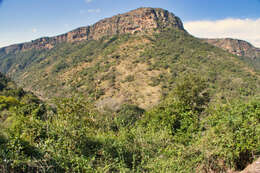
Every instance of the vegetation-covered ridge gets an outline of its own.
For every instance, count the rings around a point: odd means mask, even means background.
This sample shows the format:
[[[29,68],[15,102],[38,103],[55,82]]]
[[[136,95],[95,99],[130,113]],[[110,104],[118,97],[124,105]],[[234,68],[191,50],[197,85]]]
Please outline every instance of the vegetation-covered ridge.
[[[225,102],[237,97],[247,98],[253,95],[259,95],[259,74],[249,66],[238,58],[222,50],[204,43],[185,32],[177,29],[170,28],[148,34],[131,34],[117,35],[110,37],[105,37],[99,40],[84,41],[75,43],[63,43],[50,50],[32,50],[14,54],[12,53],[0,57],[1,71],[5,73],[17,82],[17,84],[33,92],[41,98],[47,99],[61,96],[66,97],[83,94],[86,97],[90,97],[95,100],[98,106],[116,108],[124,103],[129,103],[137,105],[143,108],[149,108],[159,103],[160,99],[166,95],[174,87],[175,81],[178,77],[187,74],[197,74],[202,76],[209,81],[212,101],[221,101]]]

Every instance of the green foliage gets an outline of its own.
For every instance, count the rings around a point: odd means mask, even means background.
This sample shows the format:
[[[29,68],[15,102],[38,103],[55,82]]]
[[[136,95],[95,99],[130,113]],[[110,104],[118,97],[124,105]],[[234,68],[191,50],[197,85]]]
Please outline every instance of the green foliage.
[[[116,120],[115,118],[116,123],[119,128],[122,127],[127,127],[129,128],[134,125],[134,124],[141,116],[144,112],[144,110],[134,105],[122,105],[120,109],[118,111],[116,115]]]
[[[134,76],[133,75],[129,75],[125,78],[124,82],[130,82],[134,81]]]
[[[158,86],[159,85],[161,81],[160,78],[156,77],[152,77],[151,80],[152,82],[148,84],[151,86]]]
[[[209,101],[207,90],[206,92],[207,87],[207,83],[199,77],[193,75],[191,76],[186,76],[180,79],[176,82],[176,86],[173,90],[161,104],[153,109],[152,111],[148,112],[144,120],[144,124],[148,123],[151,127],[155,127],[158,129],[167,128],[170,133],[174,135],[177,133],[181,134],[182,133],[188,133],[186,132],[193,133],[198,127],[198,121],[200,113],[203,111]]]
[[[183,94],[174,96],[170,94],[161,105],[147,112],[133,105],[125,105],[121,107],[112,119],[107,121],[104,114],[97,112],[91,103],[78,98],[58,100],[56,102],[56,109],[48,114],[43,121],[33,110],[28,114],[23,114],[23,108],[17,108],[13,115],[15,121],[5,131],[7,138],[1,135],[0,146],[1,150],[0,155],[3,170],[11,170],[33,172],[37,171],[62,172],[165,172],[225,172],[229,169],[241,170],[260,153],[260,118],[260,105],[258,100],[247,103],[239,102],[207,109],[207,116],[201,116],[202,112],[190,107],[189,101],[186,106],[177,99]],[[106,126],[114,123],[117,127],[117,131]],[[107,114],[108,118],[114,116]]]
[[[0,156],[0,169],[8,172],[226,172],[230,170],[241,170],[260,153],[260,103],[259,98],[251,102],[252,98],[259,96],[260,90],[259,76],[244,62],[226,52],[202,42],[184,32],[172,29],[168,29],[158,33],[143,35],[138,34],[130,35],[119,35],[98,40],[59,44],[50,50],[33,50],[0,56],[0,68],[2,72],[7,73],[22,86],[26,86],[41,94],[44,90],[47,97],[63,96],[52,103],[53,108],[49,109],[34,95],[16,87],[9,79],[0,74],[0,107],[1,111]],[[149,70],[140,72],[159,75],[143,75],[152,87],[161,87],[163,97],[161,103],[145,111],[137,106],[127,104],[122,106],[117,112],[98,112],[93,101],[98,99],[109,89],[120,90],[120,83],[116,80],[121,77],[118,69],[122,61],[128,61],[129,56],[133,60],[133,64],[140,63]],[[125,82],[134,83],[138,76],[130,75],[125,78]],[[149,44],[140,46],[135,44],[144,38]],[[130,98],[130,103],[135,103],[134,99]],[[76,97],[82,94],[82,98]]]
[[[210,100],[209,93],[205,90],[208,89],[208,85],[206,81],[199,77],[195,75],[187,75],[181,78],[177,82],[172,94],[176,97],[177,101],[180,102],[181,105],[185,105],[194,111],[199,111],[199,112],[203,111],[203,109],[209,102]]]
[[[52,71],[57,73],[61,71],[61,70],[66,68],[69,66],[64,62],[60,62],[54,66]]]
[[[6,88],[8,81],[8,80],[4,75],[0,73],[0,91],[1,91],[5,88]]]
[[[10,97],[0,96],[0,109],[1,111],[5,109],[7,109],[12,106],[15,106],[19,104],[18,100],[12,97]]]
[[[214,146],[215,150],[211,154],[209,159],[215,156],[219,160],[225,160],[226,164],[237,169],[241,170],[246,167],[246,165],[252,161],[254,157],[260,154],[259,145],[260,147],[260,101],[254,101],[246,104],[242,103],[236,102],[231,105],[221,107],[213,111],[212,115],[205,120],[207,124],[205,126],[209,126],[210,128],[205,135],[201,140],[208,140],[207,146],[203,146],[207,151]]]

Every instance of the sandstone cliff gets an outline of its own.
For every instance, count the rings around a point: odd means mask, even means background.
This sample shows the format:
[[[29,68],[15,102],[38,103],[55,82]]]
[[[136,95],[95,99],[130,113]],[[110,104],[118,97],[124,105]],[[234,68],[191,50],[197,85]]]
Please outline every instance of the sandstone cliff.
[[[173,27],[184,31],[183,25],[180,19],[173,14],[165,10],[157,8],[140,8],[126,13],[117,15],[110,18],[104,19],[98,22],[91,26],[82,27],[61,35],[53,37],[46,37],[42,38],[26,43],[8,46],[0,49],[0,53],[13,53],[19,51],[34,49],[40,49],[45,48],[50,49],[54,46],[59,43],[66,42],[73,42],[92,39],[97,40],[105,36],[109,36],[117,34],[131,33],[152,31],[154,29],[158,29],[162,28]]]
[[[225,39],[202,39],[207,42],[209,42],[208,43],[218,47],[226,50],[235,55],[240,56],[247,57],[253,59],[260,57],[260,49],[255,47],[249,43],[245,41],[241,40],[228,38],[223,38]]]

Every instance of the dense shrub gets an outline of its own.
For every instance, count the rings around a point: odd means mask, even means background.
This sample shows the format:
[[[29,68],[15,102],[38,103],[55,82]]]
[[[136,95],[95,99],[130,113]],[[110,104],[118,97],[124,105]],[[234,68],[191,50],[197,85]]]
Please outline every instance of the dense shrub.
[[[206,126],[205,128],[209,127],[207,131],[200,141],[208,141],[206,146],[202,144],[204,150],[208,150],[210,158],[207,159],[213,159],[221,160],[225,162],[226,166],[240,170],[244,169],[252,160],[260,154],[259,145],[260,147],[260,101],[253,101],[249,103],[243,103],[235,102],[230,105],[223,106],[213,111],[211,116],[206,119]],[[210,149],[215,148],[212,150]]]
[[[3,170],[11,170],[32,172],[36,171],[43,172],[49,170],[49,172],[110,172],[197,172],[225,172],[230,169],[241,170],[260,153],[260,118],[260,105],[258,100],[247,103],[236,102],[207,109],[207,116],[201,116],[201,112],[197,111],[173,98],[171,94],[162,104],[147,112],[133,105],[123,105],[111,120],[106,121],[104,115],[96,111],[91,103],[76,98],[72,99],[58,100],[56,110],[49,113],[43,121],[34,110],[26,113],[22,113],[24,108],[17,108],[13,113],[14,118],[11,126],[2,133],[0,143],[0,159]],[[106,127],[113,124],[117,125],[117,130]]]
[[[122,105],[120,109],[117,112],[115,120],[116,123],[119,128],[122,127],[126,127],[130,128],[141,116],[144,112],[145,111],[137,106],[133,105],[129,105],[125,104],[126,105]]]

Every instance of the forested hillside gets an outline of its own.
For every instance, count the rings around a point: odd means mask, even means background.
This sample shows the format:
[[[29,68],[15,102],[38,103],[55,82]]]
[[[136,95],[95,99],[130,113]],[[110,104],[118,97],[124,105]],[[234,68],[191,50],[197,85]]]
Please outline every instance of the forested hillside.
[[[130,12],[103,20],[89,27],[84,27],[56,37],[39,39],[31,42],[12,46],[0,49],[0,71],[9,77],[0,74],[0,172],[206,172],[233,172],[242,170],[260,156],[260,72],[243,58],[221,49],[192,36],[185,31],[179,18],[163,9],[141,8]]]
[[[161,98],[165,96],[174,86],[176,79],[187,74],[196,74],[208,80],[210,84],[209,88],[212,101],[228,101],[234,98],[244,98],[259,94],[259,74],[242,61],[237,57],[219,49],[202,42],[183,31],[172,29],[168,29],[155,33],[147,34],[119,35],[99,40],[85,41],[77,43],[67,43],[61,44],[50,50],[32,50],[13,54],[9,54],[1,58],[1,70],[6,73],[21,86],[33,92],[41,98],[46,99],[63,96],[68,97],[75,95],[81,95],[95,99],[98,106],[105,107],[111,105],[120,105],[124,103],[129,103],[138,105],[143,108],[150,108],[154,105],[158,104]]]

